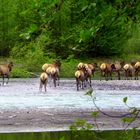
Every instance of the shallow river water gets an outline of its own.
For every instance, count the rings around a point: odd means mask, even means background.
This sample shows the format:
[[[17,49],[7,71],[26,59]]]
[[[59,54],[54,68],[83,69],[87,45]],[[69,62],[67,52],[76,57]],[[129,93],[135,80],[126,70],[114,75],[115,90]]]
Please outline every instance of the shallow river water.
[[[46,94],[44,91],[40,92],[39,89],[39,81],[38,77],[33,79],[10,79],[10,81],[8,85],[0,86],[0,108],[2,109],[23,108],[21,109],[32,108],[90,108],[94,108],[94,106],[91,98],[90,97],[85,95],[85,94],[88,89],[77,91],[76,90],[76,85],[75,80],[71,79],[61,79],[60,82],[60,86],[54,88],[52,84],[53,83],[49,83]],[[140,101],[139,103],[140,95],[140,81],[120,81],[116,80],[112,81],[105,81],[93,80],[92,83],[93,90],[94,95],[96,98],[96,103],[100,108],[107,109],[125,109],[126,107],[123,102],[123,97],[128,97],[128,105],[138,107],[139,109],[140,105]]]

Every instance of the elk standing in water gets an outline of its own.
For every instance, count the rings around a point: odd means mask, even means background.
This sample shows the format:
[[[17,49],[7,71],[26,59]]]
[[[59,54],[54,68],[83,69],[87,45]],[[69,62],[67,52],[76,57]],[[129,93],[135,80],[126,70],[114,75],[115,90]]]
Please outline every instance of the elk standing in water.
[[[112,81],[112,72],[115,68],[114,64],[102,63],[100,66],[101,75],[100,79],[101,81],[101,77],[104,76],[105,76],[105,80],[107,80],[111,79]]]
[[[59,79],[60,81],[59,72],[59,68],[54,65],[55,66],[51,66],[47,68],[46,72],[53,81],[54,87],[57,87],[55,86],[58,85],[59,87]],[[57,84],[56,83],[57,80],[58,82],[58,84]]]
[[[135,80],[138,80],[138,78],[140,70],[140,62],[136,62],[134,66],[135,72],[134,71],[135,75]]]
[[[123,68],[124,69],[125,79],[125,80],[129,80],[129,76],[132,81],[132,79],[134,68],[131,64],[125,64]]]
[[[114,67],[113,71],[117,73],[118,79],[119,81],[121,78],[121,73],[120,73],[123,69],[124,63],[125,65],[124,61],[120,62],[119,63],[118,61],[114,63]]]
[[[6,83],[8,84],[9,80],[9,75],[11,71],[13,66],[13,62],[9,62],[8,64],[1,64],[0,67],[0,75],[2,76],[3,80],[3,86],[4,84],[4,78],[7,77],[8,79]]]
[[[44,87],[45,92],[48,90],[46,88],[48,80],[48,76],[44,71],[42,74],[41,72],[40,79],[40,87],[39,88],[41,92],[42,90],[43,85]]]
[[[76,71],[75,74],[76,82],[77,90],[78,92],[79,88],[80,86],[83,90],[84,88],[84,83],[86,79],[85,71],[82,67],[82,69]]]
[[[60,71],[61,63],[59,60],[56,60],[56,62],[55,60],[53,64],[50,64],[46,63],[42,66],[42,70],[47,73],[51,80],[52,78],[54,85],[54,87],[56,87],[56,81],[58,81],[58,87],[59,85],[60,76],[59,78],[60,73],[59,75]]]
[[[55,65],[56,66],[59,68],[60,71],[61,63],[59,60],[55,60],[53,64],[45,63],[42,67],[42,69],[45,73],[47,69],[47,68]]]

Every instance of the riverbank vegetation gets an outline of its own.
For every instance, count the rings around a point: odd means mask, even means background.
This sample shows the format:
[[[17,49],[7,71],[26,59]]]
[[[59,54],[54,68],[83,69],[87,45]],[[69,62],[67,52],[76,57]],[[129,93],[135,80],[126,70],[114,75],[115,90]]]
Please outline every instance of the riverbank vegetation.
[[[139,44],[140,46],[140,31],[139,33],[140,25],[140,18],[139,14],[140,10],[140,2],[133,0],[117,0],[113,1],[103,0],[86,0],[82,1],[78,0],[34,0],[12,0],[14,1],[7,0],[3,0],[0,7],[1,8],[0,15],[2,20],[0,22],[0,58],[7,58],[14,61],[14,68],[12,72],[12,77],[30,77],[35,76],[32,72],[37,73],[41,71],[41,66],[46,62],[51,62],[55,59],[60,59],[62,62],[61,77],[72,77],[77,64],[79,61],[90,62],[96,61],[100,63],[100,61],[123,60],[129,61],[132,60],[139,60],[140,49]]]

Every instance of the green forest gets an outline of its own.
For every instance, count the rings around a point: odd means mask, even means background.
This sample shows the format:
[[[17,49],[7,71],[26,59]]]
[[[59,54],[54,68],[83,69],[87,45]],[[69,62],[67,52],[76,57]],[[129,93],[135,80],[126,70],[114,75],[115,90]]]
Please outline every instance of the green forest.
[[[80,59],[84,60],[89,59],[114,57],[119,58],[123,58],[127,56],[137,56],[137,59],[139,59],[140,47],[140,31],[139,33],[140,25],[140,5],[139,1],[135,0],[11,0],[1,0],[0,10],[0,58],[10,58],[16,60],[20,60],[21,64],[26,62],[26,67],[28,67],[28,70],[35,71],[40,67],[43,63],[52,59],[59,59],[63,60]],[[36,65],[36,68],[32,68],[31,64],[32,65]]]

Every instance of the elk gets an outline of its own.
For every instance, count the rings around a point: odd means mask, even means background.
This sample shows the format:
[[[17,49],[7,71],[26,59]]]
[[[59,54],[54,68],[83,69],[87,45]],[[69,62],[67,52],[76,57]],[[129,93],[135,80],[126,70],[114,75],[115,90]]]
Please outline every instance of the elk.
[[[59,75],[60,71],[61,63],[59,60],[55,60],[54,63],[50,64],[46,63],[42,66],[42,70],[47,73],[50,78],[53,79],[54,86],[56,87],[56,82],[58,79],[58,86],[59,84],[59,79],[60,79]]]
[[[109,80],[109,75],[111,80],[112,80],[112,72],[115,68],[115,65],[114,64],[102,63],[100,66],[101,75],[100,79],[101,81],[101,77],[104,76],[105,78],[105,80]]]
[[[134,71],[135,76],[135,80],[138,80],[138,78],[140,70],[140,62],[139,61],[134,64],[135,73]]]
[[[125,63],[123,62],[125,61],[120,62],[116,61],[118,62],[115,62],[113,72],[114,70],[117,74],[118,78],[119,81],[121,78],[121,73],[120,73],[122,70]],[[112,65],[113,67],[113,64]]]
[[[46,69],[46,73],[48,74],[51,79],[53,79],[54,87],[56,87],[56,81],[58,81],[58,87],[59,85],[59,79],[60,81],[59,72],[59,68],[57,66],[53,65],[51,66]]]
[[[48,76],[47,73],[43,72],[42,74],[41,72],[40,79],[40,85],[39,90],[42,91],[42,87],[44,86],[45,93],[47,90],[46,88],[48,80]]]
[[[8,64],[1,64],[0,67],[0,75],[1,75],[3,79],[3,82],[2,82],[4,86],[4,78],[7,77],[8,79],[6,83],[8,84],[9,80],[9,75],[12,70],[13,64],[13,62],[9,62]]]
[[[93,64],[89,63],[84,63],[80,62],[77,66],[78,69],[80,69],[84,67],[91,69],[93,75],[94,77],[94,73],[97,67],[97,63],[91,63]]]
[[[94,64],[82,63],[81,61],[77,66],[78,70],[83,70],[85,73],[85,82],[90,84],[89,85],[91,88],[91,81],[92,73],[94,76],[95,66]],[[86,87],[86,84],[85,85]]]
[[[94,73],[97,67],[98,67],[97,64],[98,63],[89,63],[85,64],[85,66],[91,69],[92,73],[93,77],[94,75]]]
[[[125,76],[125,80],[126,80],[130,79],[128,78],[129,76],[132,81],[132,78],[134,69],[132,65],[130,64],[125,64],[123,67]]]
[[[79,88],[80,86],[83,90],[84,88],[84,83],[86,79],[86,73],[84,72],[86,72],[84,68],[80,68],[82,69],[76,71],[75,74],[76,82],[77,90],[78,92]]]
[[[60,71],[61,63],[59,60],[55,60],[53,64],[51,64],[47,63],[43,64],[42,69],[45,73],[47,69],[47,68],[55,65],[56,66],[59,68]]]
[[[91,78],[93,73],[92,69],[93,71],[93,68],[91,64],[91,68],[89,64],[84,64],[85,71],[86,73],[85,72],[85,77],[87,84],[89,81],[89,85],[91,88]]]

